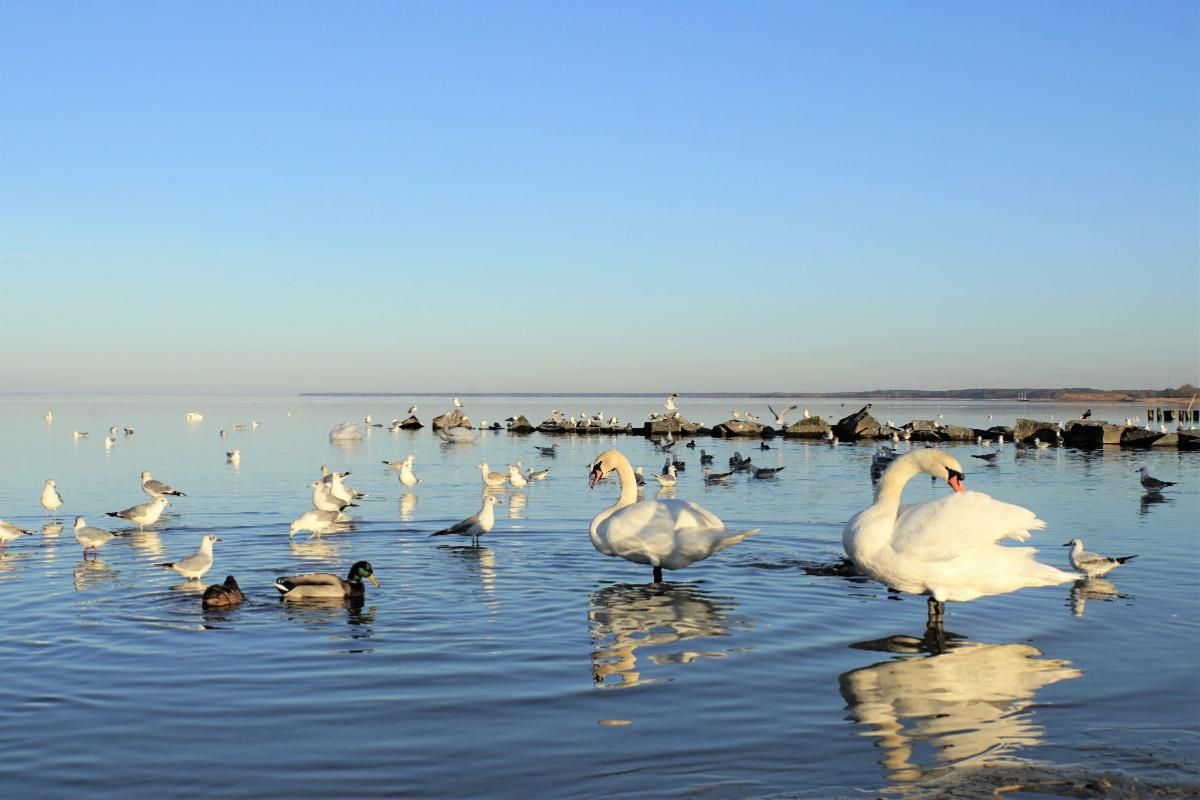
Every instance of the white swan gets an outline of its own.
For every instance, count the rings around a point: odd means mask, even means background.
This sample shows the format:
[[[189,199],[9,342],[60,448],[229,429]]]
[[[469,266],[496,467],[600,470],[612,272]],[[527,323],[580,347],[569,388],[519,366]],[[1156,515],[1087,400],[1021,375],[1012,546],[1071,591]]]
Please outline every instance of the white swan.
[[[620,557],[632,562],[652,565],[654,582],[662,582],[662,568],[677,570],[704,559],[739,542],[758,531],[754,529],[739,532],[729,531],[718,517],[693,502],[678,500],[637,500],[637,486],[634,471],[628,459],[617,450],[608,450],[598,456],[590,466],[590,485],[593,489],[599,480],[614,469],[618,474],[621,490],[618,501],[597,515],[591,522],[590,535],[593,546],[604,555]]]
[[[1036,586],[1056,585],[1076,580],[1078,576],[1035,561],[1035,549],[1000,546],[1002,539],[1028,540],[1031,531],[1046,527],[1029,509],[998,501],[985,494],[962,490],[963,470],[958,461],[940,449],[920,449],[897,458],[880,479],[875,503],[853,517],[842,530],[845,552],[863,573],[897,591],[929,595],[929,625],[940,625],[945,601],[961,602]],[[948,483],[954,490],[953,495],[902,508],[899,503],[903,486],[922,471]]]

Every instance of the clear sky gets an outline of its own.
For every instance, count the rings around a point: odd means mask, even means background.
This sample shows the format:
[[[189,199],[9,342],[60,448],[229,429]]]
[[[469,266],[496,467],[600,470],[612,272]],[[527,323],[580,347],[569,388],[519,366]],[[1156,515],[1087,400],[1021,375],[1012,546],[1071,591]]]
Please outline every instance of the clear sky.
[[[0,1],[0,391],[828,391],[893,387],[1049,386],[1158,387],[1198,381],[1200,362],[1200,32],[1196,2],[615,2],[305,2],[105,3]]]

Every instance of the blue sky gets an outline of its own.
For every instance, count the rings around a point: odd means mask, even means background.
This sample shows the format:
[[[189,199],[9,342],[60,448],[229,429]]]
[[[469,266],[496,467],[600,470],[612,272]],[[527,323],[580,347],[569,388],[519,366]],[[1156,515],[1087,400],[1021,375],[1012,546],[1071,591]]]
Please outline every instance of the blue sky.
[[[1200,29],[1196,3],[933,3],[28,3],[0,0],[0,354],[5,391],[829,391],[889,387],[1046,386],[1159,387],[1200,378]]]

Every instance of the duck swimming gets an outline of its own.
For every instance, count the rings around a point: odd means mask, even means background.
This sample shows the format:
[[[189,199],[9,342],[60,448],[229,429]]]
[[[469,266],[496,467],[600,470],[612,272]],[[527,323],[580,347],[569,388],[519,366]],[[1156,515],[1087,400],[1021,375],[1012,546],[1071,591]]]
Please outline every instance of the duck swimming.
[[[365,588],[362,582],[363,578],[369,580],[375,588],[379,588],[379,581],[374,577],[372,565],[366,561],[358,561],[350,569],[345,580],[331,573],[315,573],[277,578],[274,585],[281,593],[281,599],[292,600],[339,598],[364,598]]]
[[[213,584],[207,587],[202,598],[202,607],[206,609],[234,607],[244,601],[245,597],[234,576],[227,576],[223,584]]]

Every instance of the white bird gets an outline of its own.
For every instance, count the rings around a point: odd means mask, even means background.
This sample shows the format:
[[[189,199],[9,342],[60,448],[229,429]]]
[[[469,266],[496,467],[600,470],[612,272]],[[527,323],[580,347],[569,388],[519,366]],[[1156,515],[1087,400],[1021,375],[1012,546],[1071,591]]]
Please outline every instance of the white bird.
[[[731,413],[731,418],[735,420],[740,420],[742,416],[741,412],[734,410]]]
[[[369,413],[365,415],[364,419],[364,423],[367,425],[371,425],[372,423],[372,415]]]
[[[116,439],[111,435],[105,437],[104,442],[104,446],[106,450],[111,449],[116,443]]]
[[[492,528],[495,522],[493,507],[501,502],[497,497],[487,496],[483,498],[482,506],[479,512],[454,525],[432,533],[431,536],[436,536],[454,534],[471,537],[477,541],[479,537],[489,532]]]
[[[165,496],[158,496],[148,502],[136,505],[117,512],[106,512],[108,516],[123,519],[132,522],[142,528],[157,522],[164,510],[170,504]]]
[[[142,486],[143,492],[152,498],[165,495],[174,496],[186,496],[185,493],[176,490],[167,484],[153,478],[149,471],[142,471],[141,476]]]
[[[880,480],[875,502],[850,520],[843,529],[843,545],[848,556],[861,572],[891,588],[908,594],[929,595],[929,626],[940,626],[945,601],[968,601],[984,596],[1002,594],[1028,587],[1055,585],[1075,580],[1078,576],[1035,561],[1035,549],[1000,546],[1001,539],[1028,540],[1031,530],[1042,530],[1046,524],[1028,509],[996,500],[980,492],[965,492],[962,487],[963,471],[957,459],[937,449],[919,449],[897,458]],[[923,472],[948,483],[954,491],[951,495],[911,506],[900,507],[902,488],[912,477]]]
[[[203,420],[203,415],[198,412],[193,411],[185,414],[185,420],[192,422],[197,422]]]
[[[407,413],[411,415],[415,414],[419,407],[415,404],[410,406]]]
[[[240,464],[240,450],[235,449],[226,453],[227,462],[236,466],[236,465]]]
[[[184,558],[174,562],[167,562],[157,565],[171,569],[189,579],[200,579],[213,565],[213,544],[222,540],[210,532],[202,537],[199,548],[196,552]]]
[[[329,476],[329,480],[326,482],[330,495],[339,500],[344,501],[349,504],[368,495],[357,491],[342,482],[342,473],[332,472]]]
[[[546,468],[544,469],[535,471],[531,469],[527,470],[524,477],[529,481],[534,481],[545,480],[552,468]]]
[[[676,407],[675,401],[678,397],[677,393],[672,393],[666,400],[664,404],[664,408],[668,411],[673,411],[677,410],[677,405]]]
[[[76,439],[84,438],[88,436],[88,432],[73,431],[73,438]]]
[[[332,441],[349,441],[360,440],[365,437],[365,432],[358,423],[343,422],[338,424],[330,431],[329,438]]]
[[[514,488],[522,488],[526,486],[528,481],[517,465],[508,465],[507,470],[507,479]]]
[[[798,406],[794,404],[785,408],[780,412],[775,412],[771,405],[768,404],[768,408],[770,412],[774,417],[775,424],[781,427],[786,427],[785,419],[787,414],[796,409]]]
[[[1165,488],[1175,485],[1175,482],[1165,481],[1161,480],[1149,475],[1146,469],[1143,467],[1137,470],[1140,475],[1140,482],[1144,489],[1151,492],[1157,492]],[[43,506],[45,504],[43,499]]]
[[[421,481],[413,471],[413,466],[415,459],[415,455],[411,454],[401,463],[399,481],[403,485],[410,488]]]
[[[85,560],[88,549],[92,549],[94,557],[98,555],[98,547],[108,543],[119,535],[99,528],[87,526],[83,516],[77,516],[74,525],[74,535],[77,542],[83,547]]]
[[[617,502],[597,515],[590,524],[590,538],[595,549],[604,555],[620,557],[631,562],[652,565],[654,582],[662,581],[662,569],[681,569],[731,546],[756,533],[757,529],[735,532],[728,530],[719,518],[693,502],[668,499],[638,501],[635,474],[627,458],[617,450],[609,450],[599,455],[590,467],[590,487],[611,471],[617,471],[621,491]]]
[[[293,536],[300,531],[309,531],[312,536],[318,536],[326,532],[337,529],[339,521],[342,517],[339,511],[324,510],[313,508],[291,522],[289,529],[289,537]]]
[[[355,505],[353,503],[343,500],[332,495],[330,490],[330,486],[322,481],[318,480],[311,483],[310,485],[313,490],[312,497],[312,501],[315,508],[319,510],[340,512],[347,507]]]
[[[508,479],[508,475],[504,473],[494,472],[490,471],[488,464],[485,461],[477,465],[481,471],[483,484],[488,487],[498,487],[504,484]]]
[[[46,413],[45,417],[45,421],[50,422],[53,420],[53,414],[52,410],[48,410]]]
[[[462,409],[463,405],[459,399],[456,396],[453,400],[453,404],[454,408],[458,409]]]
[[[256,429],[261,425],[260,421],[256,420],[252,420],[251,425],[252,429]]]
[[[1072,567],[1077,570],[1086,574],[1089,578],[1102,576],[1124,563],[1138,556],[1109,557],[1083,550],[1083,541],[1078,538],[1073,538],[1062,546],[1073,547],[1069,554],[1069,559]]]
[[[1035,436],[1033,442],[1038,449],[1045,449],[1050,447],[1050,442],[1043,442]]]
[[[31,536],[32,532],[21,528],[3,520],[0,520],[0,551],[5,550],[8,542],[13,541],[22,536]]]
[[[663,474],[655,475],[650,476],[664,487],[668,488],[677,486],[677,480],[676,469],[669,456]]]
[[[43,491],[41,495],[40,502],[44,509],[52,514],[64,503],[63,498],[56,488],[56,482],[51,479],[47,479],[44,485]]]
[[[809,409],[805,408],[804,410],[803,408],[803,418],[808,419],[812,418],[811,417],[811,413],[810,415]]]

